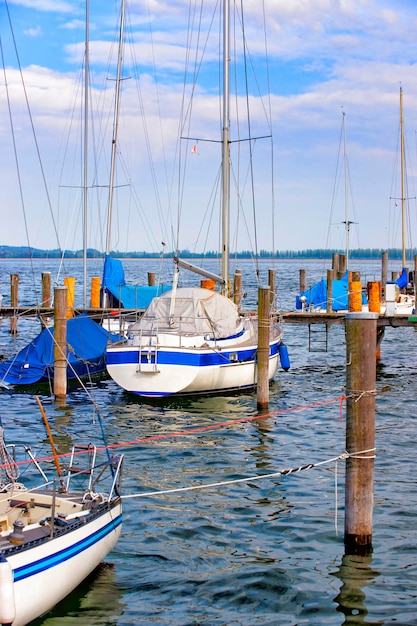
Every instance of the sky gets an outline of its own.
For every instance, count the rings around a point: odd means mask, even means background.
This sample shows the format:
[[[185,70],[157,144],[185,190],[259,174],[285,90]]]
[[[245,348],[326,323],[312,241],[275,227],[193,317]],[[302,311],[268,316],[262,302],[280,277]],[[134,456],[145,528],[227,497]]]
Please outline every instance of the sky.
[[[190,3],[182,0],[126,0],[125,39],[112,218],[109,226],[107,216],[114,109],[119,0],[91,0],[89,6],[89,99],[88,134],[84,135],[85,0],[0,0],[0,25],[2,69],[0,81],[0,172],[2,223],[0,245],[29,245],[35,248],[83,248],[83,207],[87,206],[86,236],[88,247],[126,251],[187,249],[199,252],[218,249],[220,138],[221,119],[218,92],[219,10],[214,0]],[[243,75],[243,49],[233,50],[238,27],[232,26],[232,59],[237,59],[238,71],[231,75],[239,94],[231,105],[231,247],[240,250],[301,250],[315,248],[344,248],[346,241],[345,221],[350,220],[349,247],[384,248],[401,246],[401,193],[399,169],[399,91],[403,89],[405,142],[409,246],[415,246],[416,221],[415,214],[417,143],[417,12],[413,0],[243,0],[247,78]],[[200,24],[200,35],[190,35],[190,24]],[[255,161],[251,171],[247,150],[251,149]],[[192,88],[189,77],[198,71],[198,79]],[[240,199],[236,200],[233,192],[239,181]],[[250,128],[245,106],[250,103]],[[255,198],[256,218],[250,204]],[[83,185],[88,189],[84,206]],[[248,99],[243,91],[248,82]]]

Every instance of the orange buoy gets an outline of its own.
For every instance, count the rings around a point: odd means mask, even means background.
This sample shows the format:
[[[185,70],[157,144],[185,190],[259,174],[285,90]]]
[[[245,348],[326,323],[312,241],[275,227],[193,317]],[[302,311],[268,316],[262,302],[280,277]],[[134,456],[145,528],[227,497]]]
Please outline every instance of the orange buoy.
[[[202,279],[201,282],[201,287],[207,289],[209,289],[214,291],[216,287],[216,281],[211,279]]]

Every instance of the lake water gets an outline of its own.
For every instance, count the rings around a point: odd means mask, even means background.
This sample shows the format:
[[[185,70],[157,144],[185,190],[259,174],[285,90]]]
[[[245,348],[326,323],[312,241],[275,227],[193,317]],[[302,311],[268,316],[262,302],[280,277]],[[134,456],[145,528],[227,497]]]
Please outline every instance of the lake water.
[[[90,579],[36,624],[45,626],[154,624],[161,625],[332,625],[387,624],[408,625],[417,624],[417,482],[415,477],[417,370],[417,333],[412,329],[386,329],[377,376],[375,491],[373,554],[366,557],[344,556],[343,537],[344,463],[331,463],[299,474],[193,491],[125,499],[123,533],[117,547]],[[345,350],[343,325],[330,328],[328,353],[308,353],[308,327],[286,324],[284,331],[292,365],[290,372],[278,371],[271,387],[269,412],[261,419],[243,421],[257,416],[255,393],[209,398],[168,400],[152,404],[125,394],[111,380],[103,380],[88,389],[99,408],[109,442],[124,444],[125,458],[124,494],[140,494],[273,473],[281,469],[323,461],[339,455],[345,448],[345,421],[340,421],[339,397],[343,394],[345,381]],[[98,442],[100,435],[99,423],[83,389],[69,392],[66,406],[57,406],[46,392],[41,396],[60,452],[66,452],[73,441],[88,436]],[[8,440],[27,440],[35,450],[48,452],[48,445],[33,394],[2,390],[0,394],[0,413]],[[0,261],[0,292],[8,305],[10,272],[20,273],[20,304],[34,305],[42,271],[50,270],[56,280],[57,261],[36,261],[32,272],[27,261]],[[286,310],[293,309],[300,267],[306,267],[308,285],[327,273],[322,262],[279,262],[276,267],[280,305]],[[36,326],[20,319],[17,340],[8,334],[9,320],[2,320],[0,328],[1,354],[10,354]],[[159,271],[159,262],[125,261],[127,282],[146,282],[146,271]],[[361,271],[364,281],[380,278],[380,263],[352,263],[352,268]],[[238,263],[243,270],[248,307],[257,301],[255,283],[245,284],[249,263]],[[67,274],[78,276],[76,302],[81,303],[81,262],[67,263]],[[90,264],[88,277],[102,273],[100,261]],[[261,280],[265,283],[270,262],[261,263]]]

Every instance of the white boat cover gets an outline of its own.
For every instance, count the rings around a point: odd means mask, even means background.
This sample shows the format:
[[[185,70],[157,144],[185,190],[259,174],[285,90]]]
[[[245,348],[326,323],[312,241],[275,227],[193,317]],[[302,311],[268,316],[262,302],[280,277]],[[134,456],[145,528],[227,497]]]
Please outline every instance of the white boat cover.
[[[186,287],[174,290],[153,299],[142,318],[129,328],[131,332],[140,331],[144,333],[167,332],[174,333],[203,335],[208,333],[216,338],[225,338],[235,335],[243,330],[244,324],[235,304],[229,299],[217,292],[207,289],[196,287]],[[175,299],[173,309],[171,305],[175,290]]]

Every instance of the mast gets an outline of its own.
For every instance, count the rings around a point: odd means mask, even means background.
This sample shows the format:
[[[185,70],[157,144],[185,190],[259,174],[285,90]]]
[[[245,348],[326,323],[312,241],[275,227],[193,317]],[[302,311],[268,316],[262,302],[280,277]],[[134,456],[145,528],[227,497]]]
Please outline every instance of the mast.
[[[350,223],[349,219],[348,194],[348,184],[347,161],[346,136],[346,128],[345,113],[346,112],[342,111],[343,134],[344,174],[344,181],[345,203],[345,227],[346,249],[346,270],[350,269],[349,268],[349,235],[351,221]]]
[[[230,0],[224,0],[223,13],[223,101],[222,146],[222,269],[221,273],[224,281],[222,288],[222,294],[228,296],[229,266],[229,258],[230,254],[229,245],[230,212],[230,150],[229,137],[230,117],[229,113],[230,97]]]
[[[405,221],[405,157],[404,134],[404,125],[403,102],[403,94],[402,87],[400,87],[400,133],[401,165],[401,210],[402,232],[402,267],[405,268],[406,266],[406,244]]]
[[[107,230],[106,243],[106,255],[109,255],[111,247],[111,233],[112,215],[114,188],[115,170],[117,151],[118,122],[119,117],[121,82],[121,72],[123,56],[124,19],[125,15],[125,0],[121,0],[121,9],[119,39],[117,66],[115,100],[113,128],[111,160],[108,202]]]
[[[88,98],[89,94],[89,0],[86,0],[85,33],[85,60],[84,83],[84,152],[83,175],[83,307],[87,308],[87,238],[88,216],[87,212],[88,208],[88,198],[87,194],[88,184],[88,118],[89,102]]]

